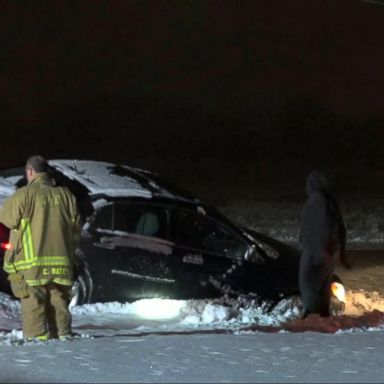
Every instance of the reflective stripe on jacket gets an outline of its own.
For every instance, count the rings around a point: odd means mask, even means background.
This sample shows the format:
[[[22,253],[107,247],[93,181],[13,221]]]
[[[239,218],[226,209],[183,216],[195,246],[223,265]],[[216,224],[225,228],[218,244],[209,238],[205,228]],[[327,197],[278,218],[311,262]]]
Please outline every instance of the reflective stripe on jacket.
[[[19,189],[10,197],[4,201],[4,205],[0,210],[0,221],[10,229],[10,243],[14,246],[4,254],[4,270],[8,273],[22,273],[27,283],[32,286],[44,285],[51,282],[70,286],[73,282],[73,260],[75,247],[79,238],[80,226],[80,217],[74,195],[65,187],[54,186],[46,173],[39,173],[28,185]]]

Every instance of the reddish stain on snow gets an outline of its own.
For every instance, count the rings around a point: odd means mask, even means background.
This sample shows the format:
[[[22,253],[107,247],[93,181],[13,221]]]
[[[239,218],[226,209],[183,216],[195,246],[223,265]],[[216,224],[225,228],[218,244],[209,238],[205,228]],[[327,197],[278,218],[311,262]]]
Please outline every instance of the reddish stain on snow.
[[[384,313],[377,310],[371,312],[367,312],[360,316],[348,316],[344,315],[340,316],[332,316],[327,318],[321,317],[316,314],[311,314],[305,319],[296,319],[288,322],[277,327],[275,326],[259,326],[255,325],[250,327],[242,328],[242,331],[255,331],[272,333],[284,330],[290,332],[311,332],[334,333],[340,330],[344,330],[356,328],[364,329],[372,327],[378,327],[384,324]]]

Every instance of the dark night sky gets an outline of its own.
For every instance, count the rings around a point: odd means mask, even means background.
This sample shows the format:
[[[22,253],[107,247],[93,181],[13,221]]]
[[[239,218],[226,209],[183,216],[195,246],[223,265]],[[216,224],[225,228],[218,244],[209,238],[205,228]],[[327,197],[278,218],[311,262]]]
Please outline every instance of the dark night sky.
[[[313,136],[326,127],[337,133],[327,133],[324,148],[335,140],[342,159],[351,158],[353,146],[360,142],[360,135],[368,129],[380,136],[384,114],[382,97],[384,86],[384,6],[355,0],[227,1],[223,0],[95,1],[0,1],[1,58],[0,63],[0,107],[2,133],[8,139],[0,143],[3,155],[0,163],[4,166],[22,163],[31,152],[41,152],[50,157],[72,156],[122,161],[177,173],[172,167],[177,161],[188,169],[197,169],[200,178],[211,177],[202,164],[211,164],[213,169],[226,159],[233,142],[239,147],[252,135],[251,143],[234,156],[232,173],[239,166],[249,165],[249,173],[263,174],[258,158],[251,149],[270,154],[270,162],[278,167],[282,161],[277,151],[297,165],[308,160],[305,150],[293,144],[283,147],[282,138],[295,141],[308,134],[312,122],[317,128]],[[322,166],[327,154],[320,151],[312,164]],[[376,167],[383,162],[374,156],[368,165]],[[358,156],[363,157],[365,153],[360,147]],[[309,144],[317,140],[310,136]],[[349,129],[355,136],[345,134]]]

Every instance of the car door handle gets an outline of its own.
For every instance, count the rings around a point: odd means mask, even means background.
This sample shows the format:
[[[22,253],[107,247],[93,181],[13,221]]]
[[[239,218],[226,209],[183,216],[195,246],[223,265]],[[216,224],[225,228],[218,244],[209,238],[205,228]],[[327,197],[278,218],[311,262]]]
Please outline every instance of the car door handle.
[[[112,243],[112,240],[105,237],[101,237],[99,242],[94,242],[93,245],[97,247],[108,249],[115,249],[115,244]]]

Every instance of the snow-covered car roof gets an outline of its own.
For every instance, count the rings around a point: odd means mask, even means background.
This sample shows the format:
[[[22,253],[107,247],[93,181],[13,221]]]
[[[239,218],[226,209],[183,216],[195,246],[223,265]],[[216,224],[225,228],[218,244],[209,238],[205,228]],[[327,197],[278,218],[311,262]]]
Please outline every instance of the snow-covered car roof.
[[[94,206],[101,202],[101,206],[105,204],[109,198],[142,197],[140,198],[164,197],[179,200],[190,203],[199,203],[198,199],[186,192],[181,190],[177,187],[171,186],[157,175],[148,171],[133,167],[106,162],[90,160],[62,159],[48,160],[48,162],[53,171],[63,175],[66,179],[75,181],[86,188]],[[0,207],[4,200],[15,192],[18,184],[24,176],[24,167],[9,169],[0,171]]]
[[[91,194],[104,194],[108,196],[129,196],[152,197],[151,191],[138,183],[138,181],[128,176],[115,174],[113,171],[115,165],[110,163],[84,160],[50,160],[49,165],[53,167],[70,179],[78,181],[88,189]]]
[[[49,165],[70,179],[75,180],[85,186],[91,195],[111,197],[136,197],[150,198],[155,195],[166,197],[177,198],[185,200],[187,198],[169,190],[154,180],[155,175],[147,171],[132,167],[105,162],[89,160],[84,160],[60,159],[58,160],[50,160]]]

